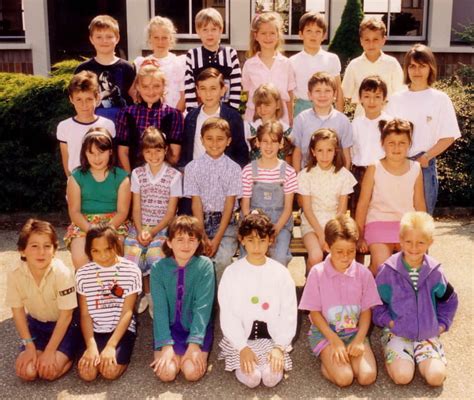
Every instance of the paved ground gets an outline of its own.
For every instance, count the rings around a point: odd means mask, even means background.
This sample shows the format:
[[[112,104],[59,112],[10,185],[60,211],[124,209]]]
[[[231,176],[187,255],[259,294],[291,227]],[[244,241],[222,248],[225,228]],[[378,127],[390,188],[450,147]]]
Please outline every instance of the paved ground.
[[[433,389],[426,386],[418,375],[411,384],[405,387],[396,387],[388,378],[382,366],[379,330],[375,329],[371,337],[379,368],[378,379],[373,386],[364,389],[355,383],[349,388],[339,389],[323,379],[320,373],[319,362],[310,354],[305,336],[309,324],[305,320],[292,353],[294,368],[276,388],[247,389],[237,382],[232,373],[224,373],[222,361],[216,361],[216,352],[211,353],[208,374],[199,382],[191,385],[180,378],[172,384],[163,384],[154,379],[149,364],[152,358],[151,323],[148,315],[140,316],[139,335],[130,368],[119,381],[107,382],[100,379],[93,383],[87,384],[79,380],[75,368],[59,381],[51,383],[41,382],[23,383],[14,376],[13,366],[17,350],[17,337],[10,311],[3,306],[6,266],[16,258],[15,244],[18,227],[12,227],[8,230],[0,231],[0,338],[0,399],[202,399],[281,399],[338,398],[474,398],[474,345],[473,325],[474,309],[474,244],[474,220],[460,219],[438,221],[436,237],[431,254],[443,263],[447,275],[459,294],[460,306],[452,329],[443,338],[449,362],[449,374],[443,388]],[[70,264],[69,254],[62,248],[58,256]],[[221,337],[219,329],[216,329],[216,343]]]

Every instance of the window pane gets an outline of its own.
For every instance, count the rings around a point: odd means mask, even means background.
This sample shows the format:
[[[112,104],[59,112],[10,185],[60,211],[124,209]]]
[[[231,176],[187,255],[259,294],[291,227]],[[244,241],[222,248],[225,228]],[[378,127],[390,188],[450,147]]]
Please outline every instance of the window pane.
[[[299,20],[303,14],[309,11],[316,11],[324,15],[326,10],[326,0],[292,0],[292,14],[291,35],[298,35],[299,25]]]
[[[192,0],[192,33],[196,33],[194,22],[195,17],[200,10],[204,8],[212,7],[216,9],[221,15],[224,22],[224,27],[223,34],[226,34],[226,22],[225,24],[226,18],[226,0]]]
[[[21,0],[0,0],[0,37],[24,37],[25,35],[23,24],[22,5]]]
[[[421,0],[417,2],[411,2],[410,7],[402,7],[400,12],[392,12],[390,15],[390,19],[389,36],[423,36],[424,2],[424,0]],[[418,3],[419,7],[413,7],[414,3]]]
[[[177,30],[177,34],[190,34],[191,32],[189,24],[189,0],[155,0],[155,14],[160,16],[167,17],[172,20]]]
[[[452,25],[451,42],[463,42],[468,43],[468,41],[461,38],[459,34],[461,32],[466,28],[463,28],[473,23],[474,23],[474,7],[472,7],[472,0],[453,0]]]

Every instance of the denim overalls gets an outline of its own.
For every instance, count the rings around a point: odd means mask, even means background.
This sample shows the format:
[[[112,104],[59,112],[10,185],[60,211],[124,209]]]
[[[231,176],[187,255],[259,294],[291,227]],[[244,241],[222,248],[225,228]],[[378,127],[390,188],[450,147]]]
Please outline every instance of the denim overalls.
[[[253,179],[252,196],[250,200],[250,209],[262,209],[271,219],[272,223],[276,223],[280,217],[283,211],[285,198],[284,187],[284,183],[286,175],[286,162],[281,162],[279,181],[272,183],[255,181],[258,177],[258,170],[257,161],[252,161],[252,175]],[[276,238],[274,243],[269,250],[270,257],[284,265],[287,266],[292,257],[289,248],[293,224],[293,218],[291,215],[287,222]]]

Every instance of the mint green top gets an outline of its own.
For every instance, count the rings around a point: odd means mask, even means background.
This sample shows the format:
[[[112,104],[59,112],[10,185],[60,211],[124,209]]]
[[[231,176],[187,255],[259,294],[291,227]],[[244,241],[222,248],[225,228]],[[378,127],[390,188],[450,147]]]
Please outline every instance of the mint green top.
[[[412,285],[415,291],[419,290],[418,289],[417,284],[418,286],[419,272],[419,268],[413,268],[406,262],[404,258],[402,258],[402,263],[405,268],[408,272]]]
[[[203,344],[207,327],[210,321],[215,297],[215,285],[216,281],[213,264],[209,258],[202,256],[193,256],[184,268],[184,290],[181,317],[181,325],[189,332],[187,343]],[[154,347],[156,351],[167,345],[173,345],[174,341],[171,334],[171,327],[175,322],[177,314],[176,310],[177,288],[178,267],[174,258],[168,256],[152,265],[150,278],[151,290],[154,307],[153,329],[154,335]]]
[[[122,169],[117,167],[113,167],[109,171],[105,180],[101,182],[96,181],[89,170],[84,173],[78,168],[73,171],[72,176],[81,188],[81,214],[99,214],[112,213],[117,211],[117,205],[118,191],[119,187],[123,181],[128,175],[127,172]]]

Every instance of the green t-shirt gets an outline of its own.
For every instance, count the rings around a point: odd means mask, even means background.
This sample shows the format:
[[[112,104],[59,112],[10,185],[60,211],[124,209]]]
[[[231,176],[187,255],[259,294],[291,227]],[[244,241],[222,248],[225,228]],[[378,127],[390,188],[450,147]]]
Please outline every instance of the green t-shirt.
[[[418,286],[419,272],[419,268],[412,268],[402,257],[402,261],[403,265],[408,272],[413,288],[414,288],[416,292],[418,289],[417,284]]]
[[[117,210],[117,200],[119,187],[123,181],[128,176],[127,172],[122,169],[114,166],[109,172],[105,180],[101,182],[96,181],[90,172],[83,173],[80,169],[75,169],[72,175],[80,187],[81,191],[81,213],[86,214],[102,214],[116,212]]]

